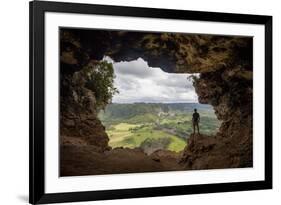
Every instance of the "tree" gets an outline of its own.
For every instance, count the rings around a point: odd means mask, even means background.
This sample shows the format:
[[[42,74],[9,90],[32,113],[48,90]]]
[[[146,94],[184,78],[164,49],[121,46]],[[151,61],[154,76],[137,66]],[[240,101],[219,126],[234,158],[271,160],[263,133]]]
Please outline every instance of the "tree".
[[[118,89],[114,87],[114,77],[115,79],[114,71],[112,63],[110,63],[106,61],[98,61],[100,62],[96,62],[88,64],[84,70],[85,70],[88,79],[85,85],[85,87],[93,91],[94,94],[96,99],[96,104],[98,109],[103,109],[105,108],[107,104],[111,103],[112,98],[114,94],[118,93]]]

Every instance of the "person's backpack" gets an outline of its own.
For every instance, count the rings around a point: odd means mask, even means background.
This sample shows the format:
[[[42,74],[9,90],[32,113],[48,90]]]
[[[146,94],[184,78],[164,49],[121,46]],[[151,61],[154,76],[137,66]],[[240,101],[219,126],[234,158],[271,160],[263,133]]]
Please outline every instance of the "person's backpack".
[[[199,114],[197,113],[193,113],[193,121],[194,121],[198,122],[199,118]]]

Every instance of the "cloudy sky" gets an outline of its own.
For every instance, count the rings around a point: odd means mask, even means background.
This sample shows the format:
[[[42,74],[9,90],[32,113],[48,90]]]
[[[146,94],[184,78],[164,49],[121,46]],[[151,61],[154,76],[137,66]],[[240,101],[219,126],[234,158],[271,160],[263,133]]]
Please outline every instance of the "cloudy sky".
[[[140,58],[134,61],[126,62],[121,62],[113,63],[115,73],[116,77],[114,83],[115,83],[115,87],[119,90],[119,94],[115,94],[112,100],[114,104],[115,103],[130,103],[139,102],[164,103],[187,102],[198,102],[196,93],[192,84],[191,80],[187,79],[190,74],[173,74],[164,72],[159,68],[155,68],[149,67],[146,61]]]

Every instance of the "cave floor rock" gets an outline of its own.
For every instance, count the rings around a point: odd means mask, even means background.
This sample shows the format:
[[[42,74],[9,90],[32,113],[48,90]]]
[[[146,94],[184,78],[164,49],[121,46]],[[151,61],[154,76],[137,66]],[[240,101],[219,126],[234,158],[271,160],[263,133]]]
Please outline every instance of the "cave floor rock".
[[[108,151],[102,152],[95,146],[87,145],[62,145],[60,150],[61,154],[60,163],[60,176],[75,176],[90,175],[113,174],[129,173],[148,172],[170,171],[174,171],[183,170],[183,166],[177,162],[181,154],[176,154],[170,151],[162,150],[157,151],[150,155],[145,154],[142,150],[137,148],[133,149],[125,148],[116,148]]]
[[[241,151],[236,147],[244,148],[241,144],[238,143],[232,144],[230,138],[219,137],[217,136],[195,135],[191,135],[187,145],[183,151],[178,153],[167,150],[158,150],[149,155],[139,148],[129,149],[131,148],[117,148],[104,150],[97,146],[88,144],[80,138],[68,137],[64,137],[60,149],[60,176],[72,176],[93,175],[116,174],[133,173],[152,172],[171,171],[192,170],[215,169],[252,167],[251,163],[242,161],[244,155],[240,156]]]

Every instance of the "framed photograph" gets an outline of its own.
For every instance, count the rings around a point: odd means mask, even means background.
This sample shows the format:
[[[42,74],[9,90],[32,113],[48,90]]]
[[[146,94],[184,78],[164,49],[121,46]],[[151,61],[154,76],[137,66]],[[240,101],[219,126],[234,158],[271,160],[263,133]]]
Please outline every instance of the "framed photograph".
[[[272,189],[272,17],[268,16],[130,7],[34,1],[30,3],[30,203],[35,204],[113,199],[221,192],[267,189]]]

